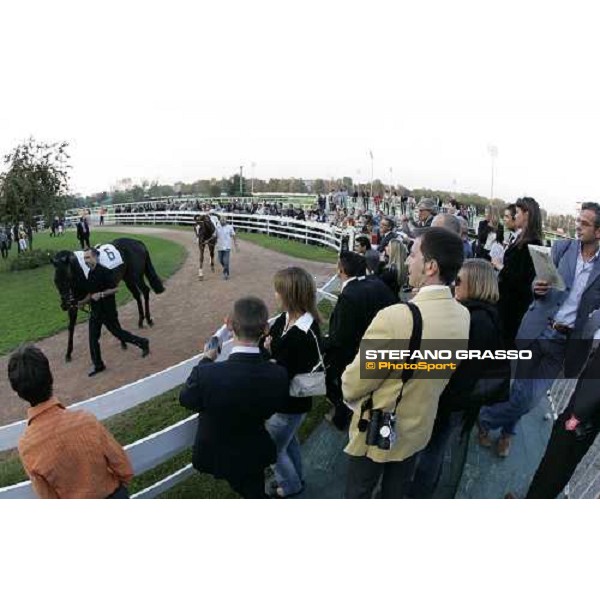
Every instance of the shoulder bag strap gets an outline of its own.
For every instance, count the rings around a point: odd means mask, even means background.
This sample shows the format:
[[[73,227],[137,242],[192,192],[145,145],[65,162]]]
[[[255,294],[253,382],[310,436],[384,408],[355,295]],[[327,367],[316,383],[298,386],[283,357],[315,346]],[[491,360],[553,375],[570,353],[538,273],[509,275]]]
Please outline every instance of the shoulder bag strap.
[[[422,338],[422,331],[423,325],[421,312],[415,304],[410,302],[406,304],[412,314],[413,324],[411,336],[409,342],[409,350],[411,354],[420,349]],[[403,370],[401,377],[402,385],[396,401],[394,412],[396,412],[399,404],[402,398],[403,390],[406,383],[414,376],[414,370]]]
[[[323,358],[319,345],[318,340],[314,332],[311,327],[310,331],[315,341],[319,357],[319,361],[312,370],[311,373],[316,371],[320,366],[325,367]]]

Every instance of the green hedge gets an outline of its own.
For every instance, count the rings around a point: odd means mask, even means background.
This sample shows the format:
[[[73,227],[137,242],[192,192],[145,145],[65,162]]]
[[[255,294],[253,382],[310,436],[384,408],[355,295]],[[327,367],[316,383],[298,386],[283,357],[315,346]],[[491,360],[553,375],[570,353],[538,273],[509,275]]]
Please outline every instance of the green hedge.
[[[46,250],[35,249],[22,252],[10,262],[10,271],[21,271],[33,269],[48,265],[54,257],[54,252]]]

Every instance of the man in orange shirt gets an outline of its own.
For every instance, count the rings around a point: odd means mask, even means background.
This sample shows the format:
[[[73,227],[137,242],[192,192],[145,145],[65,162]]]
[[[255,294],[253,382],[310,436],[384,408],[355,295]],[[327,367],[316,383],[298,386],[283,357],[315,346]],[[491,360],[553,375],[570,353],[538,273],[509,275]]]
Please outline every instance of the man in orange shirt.
[[[23,466],[31,480],[34,489],[40,498],[108,498],[123,499],[129,497],[126,486],[133,477],[133,468],[123,448],[93,415],[84,411],[68,411],[53,395],[53,378],[48,360],[41,350],[32,345],[21,347],[10,356],[8,367],[8,376],[13,390],[24,400],[30,403],[26,430],[19,442],[18,449]]]

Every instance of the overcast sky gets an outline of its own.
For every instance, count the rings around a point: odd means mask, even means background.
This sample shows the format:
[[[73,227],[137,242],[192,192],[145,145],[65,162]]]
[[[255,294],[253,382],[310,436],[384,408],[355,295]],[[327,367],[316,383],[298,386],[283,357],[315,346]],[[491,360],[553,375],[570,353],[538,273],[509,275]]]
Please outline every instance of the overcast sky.
[[[370,180],[369,148],[374,152],[374,177],[412,187],[428,187],[490,194],[491,162],[487,149],[491,143],[498,147],[494,194],[508,200],[528,193],[550,210],[572,210],[577,200],[600,200],[597,171],[600,118],[597,20],[586,4],[507,2],[414,2],[412,8],[391,8],[391,2],[230,2],[222,0],[202,8],[199,2],[23,2],[3,1],[0,7],[1,36],[0,150],[3,154],[29,135],[46,141],[67,140],[71,143],[73,190],[82,194],[107,189],[122,177],[147,178],[169,183],[233,174],[242,164],[249,176],[254,161],[256,177],[349,177]]]

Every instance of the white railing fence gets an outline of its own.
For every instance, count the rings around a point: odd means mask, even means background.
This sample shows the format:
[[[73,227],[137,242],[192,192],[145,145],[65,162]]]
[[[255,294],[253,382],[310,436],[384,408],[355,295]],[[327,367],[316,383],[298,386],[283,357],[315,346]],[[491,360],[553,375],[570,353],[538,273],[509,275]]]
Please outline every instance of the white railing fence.
[[[69,410],[85,409],[100,419],[106,419],[150,400],[183,384],[203,355],[199,354],[189,359],[143,379],[96,397],[68,406]],[[132,464],[135,475],[140,475],[172,458],[192,445],[196,428],[197,415],[193,415],[158,432],[152,434],[125,447]],[[192,465],[189,464],[131,497],[139,499],[155,498],[194,473]],[[0,451],[15,449],[26,425],[26,421],[20,421],[0,428]],[[0,489],[0,499],[32,499],[36,497],[30,482],[26,481]],[[215,333],[221,341],[222,349],[217,360],[222,361],[228,358],[232,344],[231,333],[223,326]],[[334,289],[338,283],[337,276],[332,276],[318,291],[318,299],[333,297],[327,290]]]
[[[353,239],[355,234],[353,229],[345,229],[313,221],[304,221],[291,218],[266,215],[235,213],[219,213],[219,216],[225,216],[230,223],[238,230],[253,233],[261,233],[277,237],[283,237],[308,244],[325,246],[335,250],[339,250],[342,238],[346,234],[352,237],[349,244],[353,244]],[[176,225],[193,226],[196,215],[207,214],[202,211],[174,211],[166,210],[160,211],[111,214],[105,220],[105,225],[131,225],[135,226],[140,225]],[[78,220],[78,216],[67,218],[74,223]]]

